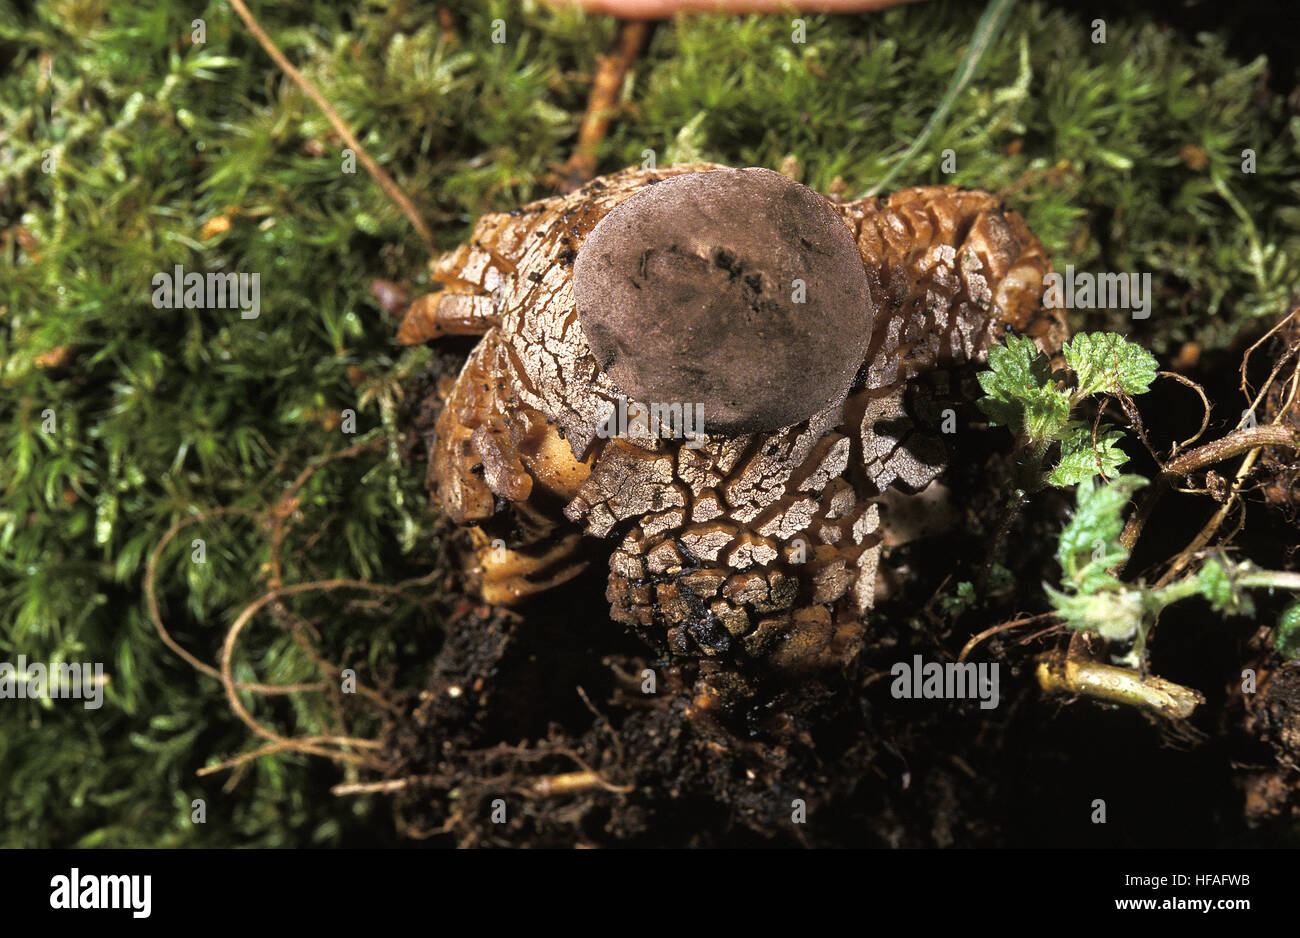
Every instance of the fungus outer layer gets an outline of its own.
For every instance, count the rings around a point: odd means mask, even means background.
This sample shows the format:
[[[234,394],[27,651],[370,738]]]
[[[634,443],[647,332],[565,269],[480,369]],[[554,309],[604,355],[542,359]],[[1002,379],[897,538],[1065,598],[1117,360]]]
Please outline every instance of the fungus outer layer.
[[[578,254],[573,278],[578,319],[599,366],[630,399],[647,404],[701,403],[705,433],[730,435],[770,431],[801,422],[842,400],[864,358],[874,318],[862,259],[850,229],[823,196],[769,169],[720,169],[668,178],[625,200],[596,226]]]

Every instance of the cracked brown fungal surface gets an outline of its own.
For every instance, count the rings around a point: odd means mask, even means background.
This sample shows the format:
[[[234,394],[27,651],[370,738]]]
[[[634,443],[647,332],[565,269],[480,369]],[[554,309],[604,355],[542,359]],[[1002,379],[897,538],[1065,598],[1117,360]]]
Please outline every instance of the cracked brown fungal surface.
[[[433,276],[445,289],[415,301],[398,335],[408,345],[452,333],[483,336],[446,397],[429,460],[428,484],[451,521],[476,527],[470,571],[478,592],[489,602],[514,603],[573,576],[592,556],[608,553],[610,614],[669,657],[761,660],[793,674],[844,664],[859,648],[880,575],[882,544],[905,541],[916,520],[890,530],[888,505],[910,497],[932,503],[948,456],[939,428],[952,370],[984,358],[989,345],[1009,330],[1029,335],[1046,351],[1056,353],[1067,334],[1062,313],[1042,306],[1043,281],[1051,262],[1022,219],[987,193],[940,186],[904,190],[885,200],[832,201],[769,171],[686,164],[602,176],[576,192],[481,218],[470,242],[434,261]],[[658,432],[649,406],[703,404],[703,434],[693,440]],[[625,396],[626,429],[611,439],[600,430]]]

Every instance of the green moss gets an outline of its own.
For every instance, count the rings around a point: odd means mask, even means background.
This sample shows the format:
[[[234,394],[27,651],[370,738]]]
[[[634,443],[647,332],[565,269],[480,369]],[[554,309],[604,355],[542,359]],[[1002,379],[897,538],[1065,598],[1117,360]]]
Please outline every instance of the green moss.
[[[0,294],[0,660],[101,660],[113,678],[102,710],[6,700],[0,707],[0,845],[339,844],[382,838],[390,827],[383,802],[333,800],[334,767],[291,756],[261,758],[245,772],[195,778],[199,766],[252,746],[214,684],[162,648],[148,619],[140,585],[150,550],[173,521],[219,504],[265,510],[311,458],[352,443],[331,421],[352,407],[361,434],[391,430],[394,386],[424,354],[396,348],[393,324],[367,292],[375,276],[424,283],[427,250],[365,172],[341,173],[341,145],[318,110],[275,68],[225,4],[109,4],[86,0],[50,0],[26,12],[0,6]],[[1256,93],[1265,62],[1234,63],[1214,35],[1193,41],[1135,18],[1111,22],[1106,46],[1093,46],[1081,21],[1038,3],[1020,7],[928,151],[899,173],[899,186],[946,181],[1007,192],[1065,267],[1153,272],[1158,295],[1151,319],[1136,325],[1099,311],[1074,325],[1136,333],[1164,359],[1184,338],[1223,348],[1254,318],[1279,312],[1300,258],[1299,126],[1278,97]],[[444,36],[433,4],[378,0],[360,5],[299,1],[256,6],[264,25],[416,201],[444,248],[461,240],[478,214],[549,194],[547,176],[569,156],[596,61],[616,37],[616,23],[531,3],[449,3],[457,38]],[[660,26],[634,70],[599,163],[604,171],[642,161],[644,149],[773,167],[795,154],[809,184],[824,189],[839,175],[851,194],[867,190],[898,158],[941,98],[980,10],[932,2],[862,18],[806,17],[807,43],[793,45],[787,17],[695,17]],[[428,566],[435,553],[418,472],[402,472],[388,449],[322,470],[302,492],[302,518],[287,552],[286,580],[364,575],[387,583]],[[160,563],[159,601],[179,641],[210,662],[231,619],[265,584],[266,533],[235,517],[187,529]],[[293,607],[317,624],[332,656],[360,667],[400,665],[396,682],[413,681],[437,623],[402,607],[337,611],[338,601],[306,600]],[[220,309],[154,309],[150,279],[180,263],[188,270],[259,272],[262,291],[259,319]],[[241,646],[240,676],[299,681],[315,672],[270,619],[258,619]],[[256,708],[273,725],[310,733],[333,723],[327,702],[309,697]],[[36,359],[62,346],[75,349],[65,367],[40,367]],[[207,799],[209,824],[189,824],[189,801]],[[189,563],[190,537],[207,540],[207,566]],[[1238,172],[1243,147],[1258,151],[1256,175]],[[224,214],[230,230],[204,239],[204,225]],[[940,172],[942,148],[955,150],[957,175]],[[206,20],[207,43],[189,42],[194,17]],[[506,20],[507,43],[490,41],[494,18]],[[1186,147],[1205,152],[1205,168],[1190,167]],[[58,429],[41,430],[48,409]]]

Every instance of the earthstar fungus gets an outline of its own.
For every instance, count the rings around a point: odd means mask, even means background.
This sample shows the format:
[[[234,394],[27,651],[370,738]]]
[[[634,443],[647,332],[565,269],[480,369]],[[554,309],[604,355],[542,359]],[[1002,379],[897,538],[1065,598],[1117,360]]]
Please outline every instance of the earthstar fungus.
[[[697,663],[706,686],[732,683],[737,663],[763,662],[776,672],[796,673],[841,666],[857,653],[880,583],[888,585],[882,550],[916,535],[943,507],[939,475],[950,457],[939,427],[943,408],[965,406],[957,375],[1008,330],[1028,334],[1047,352],[1056,352],[1067,335],[1062,314],[1041,303],[1049,259],[1021,218],[988,193],[941,186],[903,190],[888,198],[835,202],[767,170],[688,164],[613,173],[571,194],[481,217],[469,242],[433,262],[433,277],[445,288],[415,301],[398,334],[408,345],[452,333],[482,336],[445,398],[429,447],[428,483],[446,515],[464,531],[472,585],[487,602],[516,603],[570,578],[599,556],[608,556],[607,594],[612,618],[630,626],[662,656]],[[640,431],[606,439],[599,430],[622,396],[644,405],[705,403],[703,445]],[[894,511],[920,494],[923,512]]]

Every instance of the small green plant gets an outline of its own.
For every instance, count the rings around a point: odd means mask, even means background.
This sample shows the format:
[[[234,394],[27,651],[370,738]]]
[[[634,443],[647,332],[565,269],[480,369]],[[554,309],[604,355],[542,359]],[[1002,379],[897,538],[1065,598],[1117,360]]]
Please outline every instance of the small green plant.
[[[1148,351],[1120,336],[1107,333],[1085,333],[1066,343],[1063,352],[1069,371],[1052,370],[1047,356],[1038,350],[1031,339],[1016,335],[1007,336],[1007,344],[990,349],[989,369],[978,376],[985,395],[977,404],[995,426],[1006,426],[1017,436],[1020,453],[1017,500],[1047,486],[1068,487],[1095,475],[1112,476],[1128,459],[1118,447],[1123,433],[1105,420],[1092,425],[1073,417],[1074,411],[1086,399],[1097,394],[1138,395],[1146,392],[1156,376],[1156,361]],[[1048,464],[1053,444],[1059,444],[1058,456]]]
[[[1196,595],[1204,597],[1217,612],[1232,615],[1251,615],[1255,609],[1246,589],[1265,587],[1300,590],[1300,574],[1260,569],[1248,562],[1233,562],[1219,552],[1211,553],[1197,571],[1160,587],[1150,587],[1139,581],[1127,584],[1114,573],[1128,558],[1128,550],[1121,545],[1122,513],[1132,493],[1148,483],[1144,478],[1123,474],[1107,484],[1098,484],[1092,479],[1085,479],[1078,485],[1076,510],[1061,533],[1056,556],[1062,570],[1060,589],[1044,585],[1054,607],[1071,629],[1095,632],[1109,641],[1133,643],[1120,662],[1135,668],[1141,665],[1150,628],[1162,610],[1175,602]],[[1280,626],[1278,646],[1281,651],[1286,638],[1294,636]]]
[[[1109,422],[1099,419],[1092,424],[1075,418],[1075,411],[1084,400],[1100,393],[1130,396],[1145,393],[1156,376],[1156,360],[1147,350],[1113,333],[1084,333],[1067,342],[1062,352],[1069,370],[1053,370],[1047,356],[1027,336],[1009,335],[1005,344],[990,349],[988,369],[977,376],[985,395],[976,403],[994,426],[1006,426],[1017,438],[1017,467],[1005,511],[975,585],[980,593],[986,589],[995,562],[1021,506],[1033,494],[1049,486],[1069,487],[1095,475],[1114,476],[1128,459],[1119,447],[1123,433]]]
[[[1174,602],[1199,594],[1223,614],[1251,614],[1254,608],[1246,589],[1264,587],[1300,590],[1300,574],[1259,569],[1249,562],[1233,562],[1220,553],[1210,553],[1198,569],[1159,587],[1122,581],[1118,574],[1129,558],[1129,549],[1123,542],[1124,510],[1133,494],[1149,483],[1144,477],[1117,473],[1128,459],[1119,447],[1124,434],[1102,418],[1090,425],[1073,417],[1076,406],[1092,395],[1132,396],[1146,392],[1156,377],[1156,362],[1148,351],[1116,334],[1094,333],[1076,336],[1063,350],[1067,370],[1052,371],[1048,358],[1027,337],[1009,336],[1005,345],[990,349],[989,369],[978,376],[986,396],[977,403],[994,426],[1006,426],[1017,436],[1018,468],[1010,507],[1014,512],[1029,495],[1044,488],[1077,486],[1076,510],[1060,535],[1056,557],[1063,573],[1059,588],[1044,584],[1055,610],[1072,630],[1091,632],[1129,647],[1118,663],[1139,668],[1144,660],[1147,637],[1160,611]],[[1279,650],[1300,642],[1300,624],[1285,618],[1278,632]],[[994,546],[998,548],[1011,523],[1006,514]],[[959,592],[957,601],[970,600]]]

